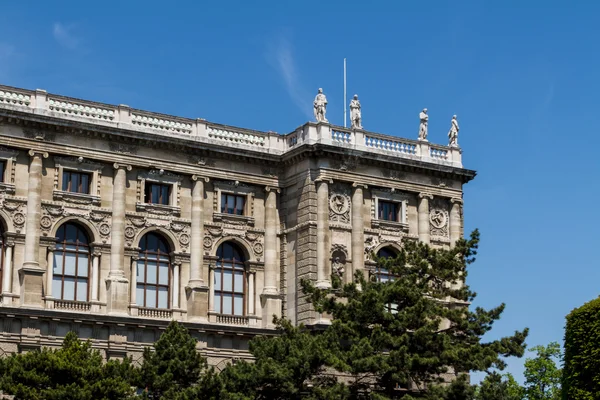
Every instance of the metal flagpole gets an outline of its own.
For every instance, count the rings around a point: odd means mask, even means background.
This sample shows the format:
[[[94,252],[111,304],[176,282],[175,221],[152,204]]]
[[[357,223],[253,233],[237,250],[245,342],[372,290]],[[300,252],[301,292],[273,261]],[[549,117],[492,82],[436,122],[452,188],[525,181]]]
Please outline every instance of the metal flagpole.
[[[344,127],[347,127],[347,111],[346,106],[347,108],[346,101],[346,95],[347,97],[346,90],[346,58],[344,58]]]

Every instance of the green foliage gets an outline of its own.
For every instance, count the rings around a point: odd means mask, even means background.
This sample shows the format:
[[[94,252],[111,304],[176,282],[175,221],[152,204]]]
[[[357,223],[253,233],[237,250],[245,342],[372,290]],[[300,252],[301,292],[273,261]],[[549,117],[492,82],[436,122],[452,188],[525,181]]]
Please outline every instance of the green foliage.
[[[250,342],[250,351],[256,359],[253,363],[241,361],[227,367],[220,375],[224,386],[220,398],[233,400],[268,399],[289,399],[293,398],[316,399],[339,399],[344,398],[346,389],[331,376],[326,373],[325,366],[327,362],[328,352],[324,336],[310,331],[303,326],[295,327],[286,319],[275,319],[279,336],[257,337]]]
[[[448,373],[457,374],[506,367],[502,357],[523,356],[527,329],[505,338],[487,343],[481,342],[481,337],[491,329],[494,322],[500,318],[504,304],[488,311],[478,307],[472,312],[467,306],[476,296],[467,285],[459,284],[467,274],[466,267],[473,262],[479,242],[479,233],[475,230],[468,241],[461,238],[451,250],[434,249],[420,242],[406,242],[395,259],[377,259],[378,267],[387,269],[397,278],[384,283],[365,279],[361,273],[356,273],[355,282],[329,291],[319,289],[304,281],[304,290],[309,293],[316,308],[333,316],[332,326],[325,332],[331,354],[330,361],[332,367],[351,376],[350,391],[356,395],[366,392],[374,383],[378,393],[390,397],[398,396],[398,388],[430,387],[443,381],[443,375]]]
[[[210,398],[210,393],[205,393],[200,397],[200,387],[206,386],[211,387],[216,385],[212,369],[203,374],[207,367],[207,361],[196,351],[196,341],[189,333],[186,328],[173,320],[151,349],[149,348],[144,349],[144,360],[140,371],[139,386],[144,389],[144,397],[152,399],[175,400],[181,400],[201,398]]]
[[[563,398],[571,400],[590,400],[599,398],[600,388],[600,298],[597,298],[572,311],[566,318],[566,324],[564,348]]]
[[[488,374],[477,389],[475,397],[476,400],[522,400],[524,395],[524,390],[516,381],[510,373],[503,375],[497,372],[493,372]]]
[[[50,400],[57,399],[65,400],[128,399],[134,392],[129,383],[133,376],[134,371],[129,358],[122,361],[110,361],[104,364],[102,357],[98,351],[92,349],[90,342],[81,342],[75,333],[70,332],[66,336],[61,348],[56,350],[44,349],[23,354],[16,354],[0,361],[0,390],[21,400]]]
[[[536,353],[536,357],[526,359],[525,364],[525,385],[524,392],[528,400],[559,400],[561,397],[561,385],[562,371],[556,364],[556,360],[560,361],[561,357],[561,353],[560,344],[553,342],[546,346],[537,346],[530,349]]]

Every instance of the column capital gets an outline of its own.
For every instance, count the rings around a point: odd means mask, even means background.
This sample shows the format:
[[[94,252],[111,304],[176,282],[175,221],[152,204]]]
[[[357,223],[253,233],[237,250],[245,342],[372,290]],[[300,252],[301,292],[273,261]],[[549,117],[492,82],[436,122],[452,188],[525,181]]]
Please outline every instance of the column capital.
[[[8,240],[10,241],[5,241],[4,244],[5,247],[14,247],[15,245],[15,244],[14,240]]]
[[[39,157],[44,158],[48,158],[49,156],[48,152],[41,151],[33,149],[30,149],[28,152],[29,156],[34,157],[38,156]]]
[[[265,190],[268,194],[270,191],[274,191],[279,194],[281,191],[280,189],[272,186],[267,186],[269,185],[265,186]]]
[[[420,199],[424,199],[426,198],[430,200],[434,199],[433,198],[433,195],[429,193],[422,192],[418,194],[418,196]]]
[[[209,177],[202,176],[195,174],[194,173],[191,177],[192,181],[195,181],[202,180],[207,183],[211,180],[210,179]]]
[[[353,182],[352,185],[353,188],[357,188],[368,189],[368,185],[363,183],[355,182]]]
[[[92,250],[91,255],[95,257],[100,257],[102,253],[101,249],[99,248],[92,248]]]
[[[47,249],[48,252],[53,252],[57,250],[55,246],[48,246]]]
[[[460,198],[452,197],[454,198],[450,198],[450,202],[453,204],[463,204],[463,200],[464,199]]]
[[[126,169],[126,171],[130,171],[132,170],[132,166],[128,164],[113,163],[113,168],[117,170],[123,168],[121,169]]]
[[[333,184],[333,179],[319,176],[313,181],[316,183],[324,183]]]

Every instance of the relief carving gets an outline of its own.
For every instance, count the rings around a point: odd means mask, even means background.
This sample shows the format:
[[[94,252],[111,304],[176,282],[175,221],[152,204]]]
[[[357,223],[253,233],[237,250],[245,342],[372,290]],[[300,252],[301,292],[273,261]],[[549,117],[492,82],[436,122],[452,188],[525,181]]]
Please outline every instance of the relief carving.
[[[433,236],[444,237],[448,237],[449,229],[448,230],[449,219],[448,202],[438,198],[435,198],[430,207],[430,213],[429,217],[430,223],[430,234]]]
[[[351,199],[350,197],[348,188],[340,185],[333,185],[329,199],[330,212],[329,213],[330,220],[347,224],[350,223],[350,204]]]

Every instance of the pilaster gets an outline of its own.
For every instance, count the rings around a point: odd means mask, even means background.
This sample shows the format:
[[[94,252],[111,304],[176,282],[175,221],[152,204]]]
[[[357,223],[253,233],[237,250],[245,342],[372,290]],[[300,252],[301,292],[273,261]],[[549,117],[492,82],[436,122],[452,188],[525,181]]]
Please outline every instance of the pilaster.
[[[272,319],[274,315],[281,316],[281,307],[282,303],[277,284],[277,270],[278,266],[277,253],[277,230],[279,223],[277,213],[277,195],[280,191],[279,189],[267,186],[265,189],[265,209],[264,262],[264,284],[261,296],[262,316],[262,322],[264,327],[269,328],[273,327]]]
[[[429,204],[429,200],[433,199],[432,195],[428,193],[420,193],[418,197],[419,197],[418,210],[418,230],[419,240],[427,244],[431,243],[430,242],[430,226],[429,215],[430,211]]]
[[[350,270],[348,281],[352,281],[355,272],[364,269],[364,218],[363,211],[364,195],[363,191],[368,188],[365,184],[353,183],[351,219],[352,223],[351,242],[352,272]]]

